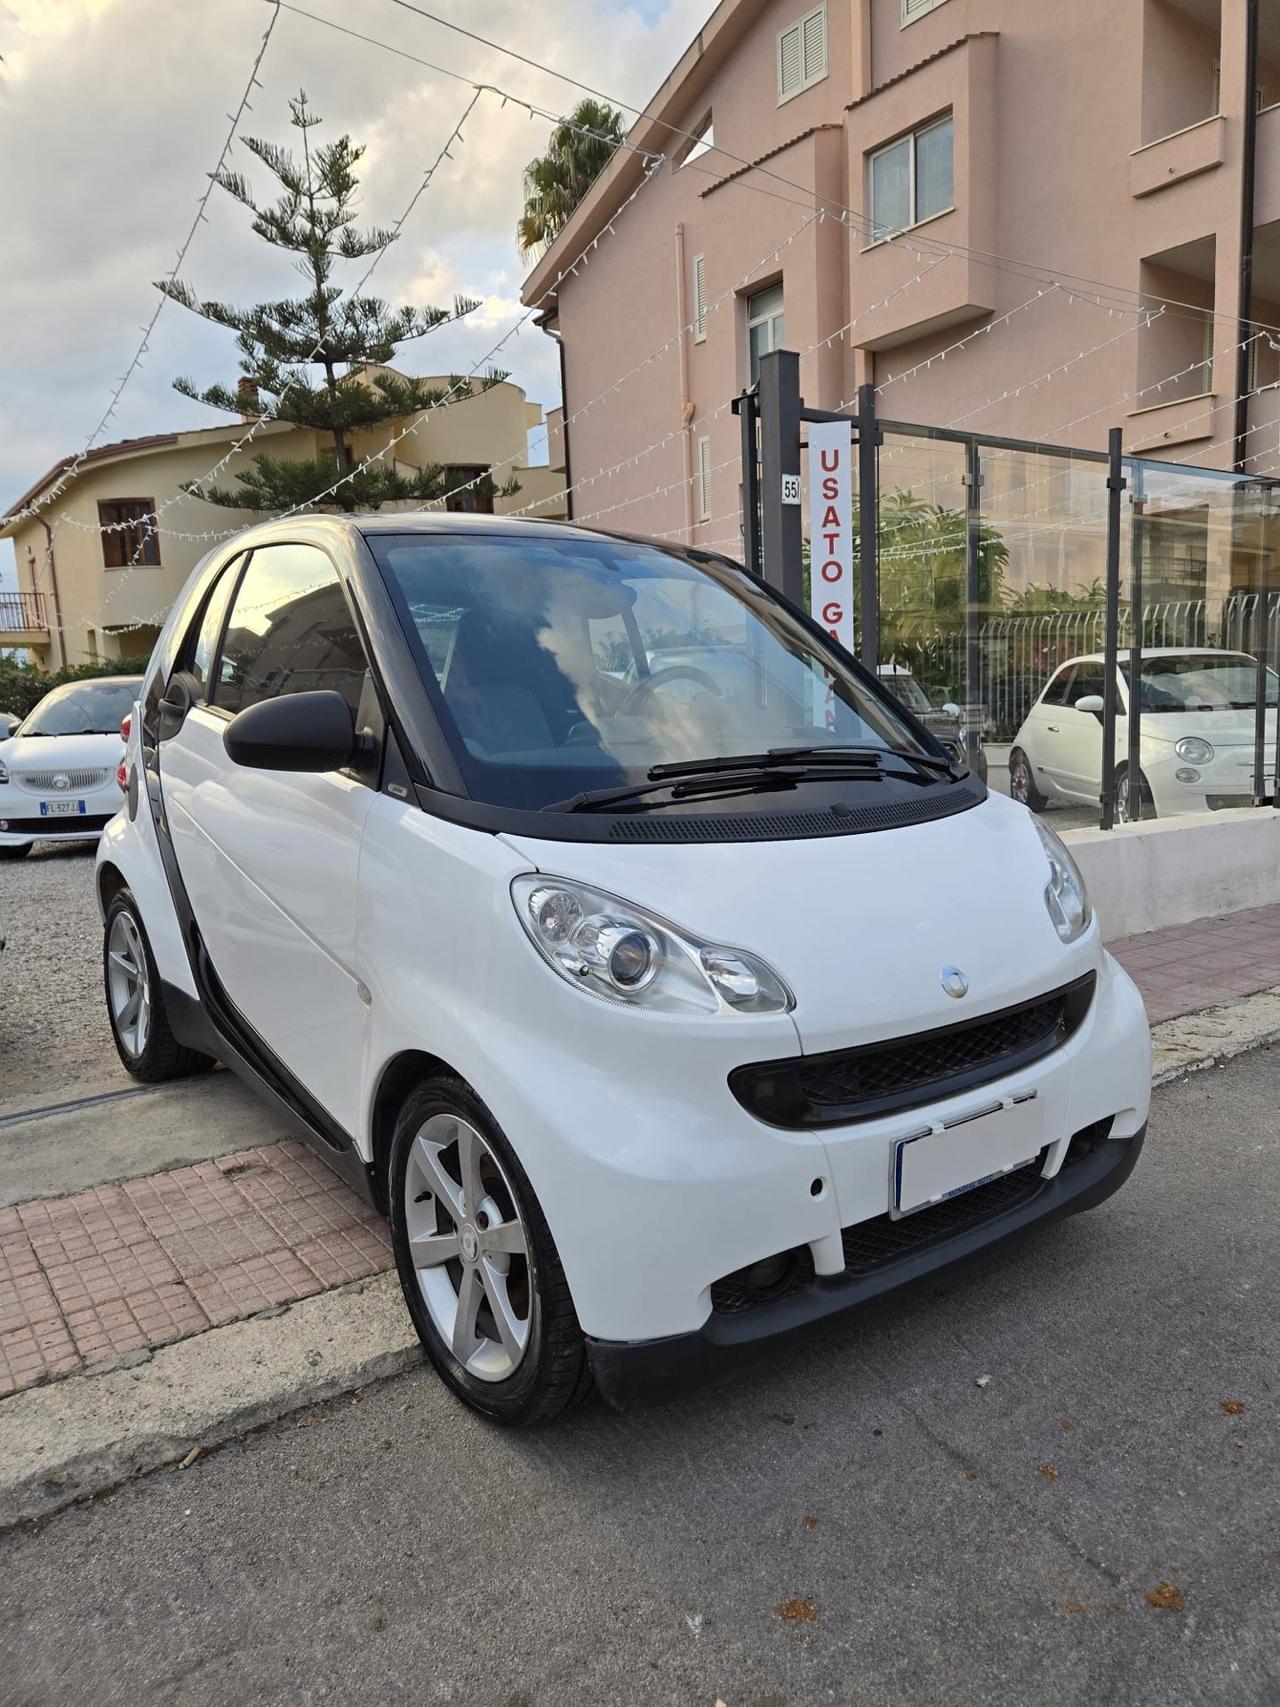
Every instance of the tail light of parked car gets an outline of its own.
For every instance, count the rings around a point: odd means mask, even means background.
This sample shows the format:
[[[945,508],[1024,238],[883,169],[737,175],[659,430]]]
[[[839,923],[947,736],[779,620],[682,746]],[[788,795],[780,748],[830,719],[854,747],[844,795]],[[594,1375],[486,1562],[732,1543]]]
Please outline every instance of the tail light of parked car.
[[[118,786],[122,792],[127,792],[128,782],[128,775],[127,766],[123,759],[116,769],[115,779]],[[131,728],[131,714],[126,714],[122,720],[120,727],[121,740],[127,744]]]

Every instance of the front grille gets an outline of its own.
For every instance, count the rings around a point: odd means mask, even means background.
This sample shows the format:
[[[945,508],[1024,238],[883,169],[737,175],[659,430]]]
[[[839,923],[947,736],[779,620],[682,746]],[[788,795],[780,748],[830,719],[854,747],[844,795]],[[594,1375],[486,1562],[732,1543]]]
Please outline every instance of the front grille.
[[[1053,1051],[1077,1031],[1092,1001],[1095,979],[1093,973],[1049,994],[984,1016],[911,1036],[853,1048],[735,1068],[728,1080],[735,1096],[748,1111],[771,1124],[795,1130],[850,1123],[931,1102],[998,1078]]]
[[[866,1274],[975,1227],[1032,1199],[1040,1188],[1043,1155],[1035,1162],[897,1220],[886,1214],[844,1229],[842,1239],[847,1274]]]
[[[38,770],[11,773],[11,781],[20,788],[30,793],[45,795],[56,794],[64,796],[97,789],[104,786],[114,774],[111,767],[92,767],[94,768]],[[60,786],[55,779],[65,779]]]

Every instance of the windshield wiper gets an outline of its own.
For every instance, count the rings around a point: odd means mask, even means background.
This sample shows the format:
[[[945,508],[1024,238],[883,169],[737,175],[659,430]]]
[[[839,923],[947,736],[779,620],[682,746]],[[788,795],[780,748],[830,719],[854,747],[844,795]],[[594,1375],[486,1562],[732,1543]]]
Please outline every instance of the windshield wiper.
[[[657,765],[646,772],[650,780],[700,776],[740,770],[761,770],[803,762],[806,766],[859,767],[878,769],[886,756],[896,757],[927,770],[953,777],[957,775],[953,761],[897,747],[825,744],[772,748],[762,753],[718,757]]]
[[[865,764],[847,760],[841,765],[798,763],[755,766],[738,762],[729,769],[714,764],[677,778],[661,777],[633,786],[586,791],[539,808],[544,812],[569,812],[600,809],[632,803],[666,791],[668,798],[652,800],[653,806],[662,806],[696,798],[739,792],[752,792],[795,787],[799,782],[812,779],[872,781],[883,780],[885,773],[879,763]]]

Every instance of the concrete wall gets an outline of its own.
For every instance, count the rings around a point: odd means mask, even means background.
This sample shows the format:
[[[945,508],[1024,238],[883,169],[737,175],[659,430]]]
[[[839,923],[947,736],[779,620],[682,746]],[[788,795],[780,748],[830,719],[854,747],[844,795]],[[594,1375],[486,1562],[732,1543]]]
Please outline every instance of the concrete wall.
[[[1108,832],[1092,829],[1067,831],[1063,837],[1081,868],[1107,941],[1211,916],[1280,902],[1280,814],[1268,808],[1221,812],[1118,827]]]

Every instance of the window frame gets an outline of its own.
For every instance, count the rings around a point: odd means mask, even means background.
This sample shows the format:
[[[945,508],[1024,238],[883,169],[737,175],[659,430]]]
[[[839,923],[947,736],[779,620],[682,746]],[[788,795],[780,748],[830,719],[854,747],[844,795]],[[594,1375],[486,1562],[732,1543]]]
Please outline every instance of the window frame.
[[[906,29],[934,11],[944,4],[946,0],[901,0],[901,14],[900,29]]]
[[[827,28],[827,9],[826,0],[812,7],[777,34],[776,48],[777,105],[781,106],[815,86],[829,75],[829,40]],[[806,25],[819,16],[822,20],[822,69],[809,76],[805,77],[804,50]],[[791,90],[785,89],[783,75],[783,40],[797,32],[799,36],[800,67],[801,81]]]
[[[866,199],[872,234],[868,249],[889,241],[918,226],[955,211],[955,114],[952,106],[892,138],[866,154]],[[917,148],[919,138],[948,123],[952,126],[952,199],[947,205],[922,216],[918,215]],[[904,142],[908,144],[909,160],[907,185],[909,218],[904,225],[881,228],[876,219],[874,185],[875,162],[901,146]]]
[[[194,679],[192,667],[194,650],[200,639],[209,610],[224,583],[231,589],[215,634],[210,657],[208,677],[200,685],[200,692],[193,702],[229,721],[233,714],[222,707],[215,706],[209,699],[209,690],[218,673],[227,621],[242,577],[253,552],[247,549],[234,555],[213,574],[195,610],[188,619],[181,642],[176,652],[171,675],[181,674]]]
[[[125,527],[142,529],[147,521],[155,521],[157,514],[155,497],[123,497],[99,500],[97,505],[104,569],[111,570],[144,567],[162,567],[158,530],[152,529],[144,533],[142,553],[134,558],[133,549],[125,543],[130,536]],[[107,549],[109,543],[118,543],[123,554],[120,562],[108,562]],[[136,510],[141,513],[133,520],[116,515],[108,519],[104,511]]]
[[[674,159],[675,170],[680,170],[715,149],[714,134],[714,111],[708,111],[701,121],[690,127],[689,135],[683,139]]]
[[[779,278],[770,283],[757,286],[743,296],[748,387],[758,382],[758,372],[752,373],[751,333],[754,327],[761,325],[770,325],[770,350],[762,353],[771,353],[774,349],[783,347],[785,339],[785,322],[786,310],[784,280]],[[775,290],[779,292],[782,304],[775,312],[753,316],[751,306],[757,299]],[[773,338],[772,325],[779,320],[783,322],[782,342],[775,344]]]

